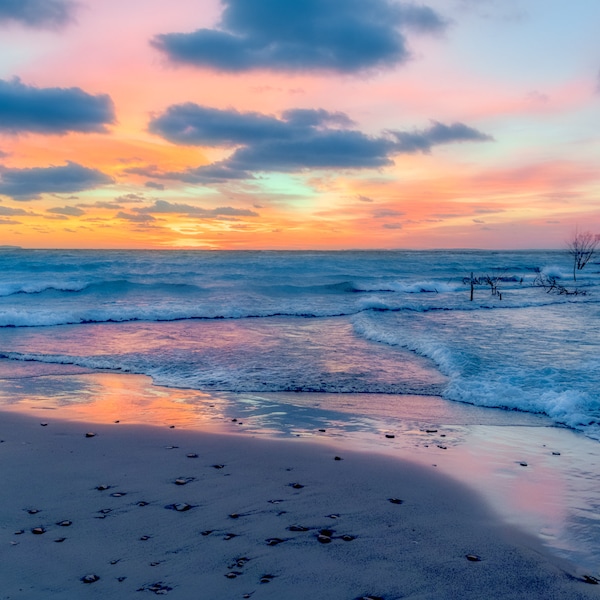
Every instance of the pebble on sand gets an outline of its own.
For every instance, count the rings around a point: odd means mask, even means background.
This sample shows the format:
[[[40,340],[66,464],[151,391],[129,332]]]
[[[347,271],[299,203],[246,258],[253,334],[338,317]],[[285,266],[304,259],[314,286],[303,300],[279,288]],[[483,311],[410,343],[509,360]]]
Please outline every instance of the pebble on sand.
[[[86,438],[91,438],[96,436],[96,433],[92,432],[87,432],[85,435]]]
[[[318,541],[322,544],[327,544],[331,542],[332,540],[331,536],[333,532],[329,530],[321,530],[317,536],[317,541]]]
[[[90,584],[88,583],[93,583],[99,580],[100,578],[98,575],[94,574],[90,574],[83,576],[80,580],[84,583]]]
[[[46,531],[44,527],[34,527],[36,528],[32,528],[31,532],[36,535],[40,535],[45,533]]]
[[[393,497],[395,498],[389,498],[388,501],[393,504],[402,504],[403,502],[403,500]]]
[[[286,540],[284,540],[280,538],[270,538],[266,540],[265,540],[267,545],[270,546],[275,546],[284,542]]]
[[[193,506],[186,503],[176,503],[165,506],[165,508],[179,512],[185,512],[193,508]]]
[[[174,481],[175,484],[180,486],[185,485],[190,482],[194,480],[194,478],[190,477],[180,477]]]
[[[466,556],[467,560],[471,561],[472,562],[479,562],[482,560],[480,556],[479,555],[471,554],[467,554]]]

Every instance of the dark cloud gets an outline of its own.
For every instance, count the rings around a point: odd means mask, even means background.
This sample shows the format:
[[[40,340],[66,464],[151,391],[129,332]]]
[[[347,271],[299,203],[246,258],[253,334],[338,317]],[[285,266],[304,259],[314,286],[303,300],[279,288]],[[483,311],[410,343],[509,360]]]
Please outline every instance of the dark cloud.
[[[6,219],[0,218],[0,225],[17,225],[21,224],[21,222],[11,219]]]
[[[358,195],[358,200],[362,202],[366,202],[369,203],[374,202],[372,201],[374,200],[369,197],[362,195]]]
[[[164,190],[165,188],[164,184],[159,183],[152,181],[148,181],[144,183],[145,187],[146,187],[158,190]]]
[[[254,175],[248,171],[240,168],[229,165],[226,160],[212,164],[190,169],[183,172],[168,172],[163,175],[166,178],[176,179],[188,183],[211,183],[215,184],[233,180],[239,180],[254,179]]]
[[[384,227],[382,228],[395,230],[399,229],[403,229],[401,228],[403,227],[401,223],[386,223],[381,226]]]
[[[117,213],[116,218],[129,221],[136,223],[145,223],[157,221],[154,217],[148,214],[132,214],[121,211]]]
[[[112,178],[95,169],[88,168],[73,162],[68,162],[65,166],[55,166],[43,168],[29,168],[17,169],[0,166],[0,195],[8,196],[19,201],[26,201],[36,199],[45,193],[72,193],[96,188],[113,182]]]
[[[67,216],[80,216],[85,214],[85,211],[80,208],[72,206],[65,206],[63,207],[55,207],[47,209],[47,212],[60,215]]]
[[[492,141],[492,137],[466,125],[461,123],[454,123],[450,125],[446,125],[437,121],[433,121],[431,126],[427,129],[410,132],[396,131],[389,132],[397,139],[396,151],[402,153],[429,152],[434,145],[467,141]]]
[[[461,123],[447,125],[434,121],[428,129],[409,132],[389,131],[377,137],[368,135],[358,130],[347,128],[353,123],[344,113],[333,113],[323,110],[296,109],[287,111],[279,118],[254,112],[242,113],[232,109],[222,110],[189,103],[169,107],[165,113],[152,119],[149,125],[151,131],[177,144],[225,147],[236,147],[226,160],[177,173],[161,173],[155,166],[131,168],[127,171],[151,177],[177,179],[191,183],[216,183],[230,180],[252,178],[252,172],[293,172],[305,169],[341,169],[378,168],[393,164],[392,155],[400,153],[429,152],[434,145],[463,141],[487,141],[491,137]]]
[[[161,179],[172,179],[194,184],[198,183],[215,184],[237,179],[242,180],[255,178],[250,172],[235,169],[225,163],[225,161],[215,163],[195,168],[191,168],[182,172],[166,172],[160,171],[157,165],[149,165],[145,167],[134,167],[123,170],[127,173],[141,175]]]
[[[0,0],[0,24],[3,22],[17,22],[31,27],[42,28],[56,28],[65,25],[73,19],[74,10],[76,6],[75,2],[68,0]]]
[[[115,122],[114,107],[111,98],[107,95],[91,95],[78,88],[38,88],[24,84],[16,78],[10,81],[0,80],[0,131],[11,133],[30,132],[46,134],[64,134],[68,132],[105,132],[107,125]]]
[[[222,0],[224,8],[218,29],[198,29],[191,33],[169,33],[155,36],[150,43],[174,62],[232,72],[262,69],[293,71],[319,70],[349,73],[401,64],[409,58],[405,37],[405,31],[434,32],[444,29],[445,21],[429,7],[410,4],[399,4],[390,0],[295,0],[289,3],[278,0]]]
[[[125,204],[130,203],[128,204],[134,203],[134,204],[143,202],[145,200],[144,196],[137,194],[133,193],[129,193],[115,198],[114,201],[120,203]]]
[[[259,217],[258,213],[247,209],[239,209],[231,207],[220,207],[212,209],[207,209],[200,207],[186,204],[172,203],[158,199],[153,205],[147,207],[134,209],[139,214],[183,214],[191,217],[206,218],[231,217]]]
[[[123,208],[122,205],[116,202],[104,201],[97,201],[93,203],[81,203],[76,206],[86,208],[91,207],[95,208],[114,209],[119,209]]]
[[[277,118],[254,112],[242,113],[235,110],[224,110],[202,106],[191,103],[170,106],[163,115],[153,118],[149,125],[149,130],[174,143],[187,145],[230,146],[252,143],[263,137],[274,138],[288,138],[291,134],[289,124]]]
[[[0,150],[0,158],[5,158],[9,156],[9,153],[8,153],[4,151]]]
[[[344,113],[338,112],[332,113],[323,109],[291,109],[286,111],[282,114],[283,118],[291,124],[300,127],[315,127],[336,126],[345,128],[356,124]]]
[[[27,212],[23,209],[0,206],[0,216],[9,216],[26,215],[30,215],[34,213]]]

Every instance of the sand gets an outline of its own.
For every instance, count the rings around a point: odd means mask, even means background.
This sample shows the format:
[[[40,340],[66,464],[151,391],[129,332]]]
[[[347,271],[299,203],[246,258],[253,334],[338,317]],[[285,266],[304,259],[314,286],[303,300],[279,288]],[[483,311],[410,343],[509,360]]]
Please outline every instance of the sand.
[[[589,573],[550,555],[535,538],[516,530],[491,511],[477,493],[425,465],[303,440],[283,441],[172,428],[110,423],[77,422],[4,412],[0,414],[0,522],[1,574],[0,599],[133,598],[162,594],[173,600],[217,599],[353,600],[359,598],[407,599],[559,599],[600,598],[600,586],[585,582]]]

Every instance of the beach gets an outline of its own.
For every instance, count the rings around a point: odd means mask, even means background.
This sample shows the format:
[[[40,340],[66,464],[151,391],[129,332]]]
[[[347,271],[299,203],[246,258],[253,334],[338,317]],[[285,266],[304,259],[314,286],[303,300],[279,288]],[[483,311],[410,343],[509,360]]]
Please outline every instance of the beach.
[[[13,251],[3,253],[0,283],[0,538],[3,550],[0,600],[94,597],[119,599],[154,594],[175,598],[360,599],[600,598],[600,489],[600,460],[597,273],[591,269],[579,280],[587,294],[555,296],[534,285],[539,272],[568,278],[570,266],[559,252],[255,252]],[[463,273],[487,273],[498,272],[503,299],[480,287],[471,302]]]
[[[280,598],[293,599],[420,598],[599,598],[594,571],[559,557],[543,545],[540,539],[504,520],[475,488],[466,486],[420,459],[412,461],[372,451],[353,451],[342,441],[323,432],[280,440],[244,431],[244,423],[221,417],[174,426],[176,410],[154,413],[166,421],[142,426],[131,411],[119,420],[119,405],[114,400],[114,380],[118,380],[122,397],[142,398],[151,385],[138,376],[109,376],[103,389],[109,400],[93,419],[91,409],[78,415],[56,404],[58,381],[62,381],[64,395],[73,394],[75,380],[100,377],[83,373],[29,377],[19,376],[23,397],[30,388],[37,401],[31,405],[14,405],[1,414],[2,489],[0,506],[3,553],[2,600],[77,597],[120,598],[149,594],[180,598]],[[43,401],[33,385],[35,381],[55,390]]]

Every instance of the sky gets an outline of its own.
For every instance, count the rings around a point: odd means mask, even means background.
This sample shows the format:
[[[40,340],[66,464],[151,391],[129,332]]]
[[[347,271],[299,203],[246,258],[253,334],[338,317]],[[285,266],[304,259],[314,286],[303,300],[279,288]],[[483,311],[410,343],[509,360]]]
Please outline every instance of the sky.
[[[381,0],[0,0],[0,244],[36,248],[145,248],[178,249],[563,248],[576,230],[600,231],[600,2],[593,0],[432,0],[422,3]]]

